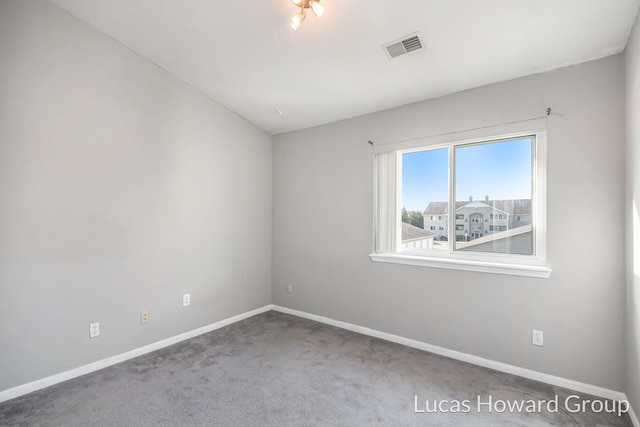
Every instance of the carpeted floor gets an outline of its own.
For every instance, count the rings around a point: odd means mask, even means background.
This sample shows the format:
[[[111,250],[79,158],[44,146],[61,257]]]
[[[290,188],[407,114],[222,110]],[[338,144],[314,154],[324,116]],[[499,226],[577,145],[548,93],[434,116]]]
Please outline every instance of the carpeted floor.
[[[628,416],[604,411],[613,409],[611,402],[530,380],[480,367],[292,316],[272,311],[73,380],[0,404],[0,426],[335,426],[511,426],[516,425],[633,426]],[[608,405],[596,414],[587,403],[587,410],[574,412],[584,399],[599,401],[595,409]],[[520,403],[525,405],[520,412],[503,406]],[[544,400],[539,411],[530,406]],[[441,407],[433,413],[434,405]]]

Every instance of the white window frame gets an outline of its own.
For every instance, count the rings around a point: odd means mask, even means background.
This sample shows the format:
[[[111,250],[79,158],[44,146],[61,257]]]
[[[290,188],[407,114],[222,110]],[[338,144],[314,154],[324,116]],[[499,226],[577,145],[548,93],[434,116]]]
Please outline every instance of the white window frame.
[[[532,120],[482,128],[430,137],[378,145],[374,147],[375,158],[374,197],[375,210],[374,215],[375,227],[374,252],[369,255],[372,261],[420,266],[544,278],[548,278],[552,271],[547,263],[546,252],[546,154],[547,136],[545,119]],[[453,197],[453,174],[451,170],[454,163],[454,147],[469,144],[495,141],[528,136],[535,135],[535,152],[532,171],[533,188],[532,201],[532,218],[534,255],[527,255],[454,251],[456,222],[455,209],[449,209],[447,220],[450,234],[448,251],[432,251],[427,254],[423,251],[403,249],[401,243],[401,219],[400,210],[402,189],[401,174],[401,163],[402,153],[432,149],[449,148],[449,206],[456,206]]]

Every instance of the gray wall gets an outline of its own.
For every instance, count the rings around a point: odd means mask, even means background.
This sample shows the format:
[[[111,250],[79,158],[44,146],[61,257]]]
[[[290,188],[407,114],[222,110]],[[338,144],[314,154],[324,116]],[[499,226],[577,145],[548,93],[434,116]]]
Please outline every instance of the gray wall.
[[[533,370],[612,389],[623,390],[625,257],[623,226],[607,227],[608,233],[600,233],[597,224],[624,224],[624,60],[620,54],[606,59],[506,82],[302,131],[277,136],[274,140],[274,188],[273,303],[360,325]],[[548,106],[555,112],[548,121],[548,259],[553,272],[548,280],[370,262],[368,255],[372,250],[372,151],[366,140],[382,143],[509,122],[543,115]],[[530,345],[532,328],[545,331],[545,346],[541,348]],[[293,293],[287,293],[287,284],[293,285]]]
[[[640,140],[640,14],[638,16],[625,53],[626,65],[626,109],[627,149],[627,204],[626,208],[627,216],[627,299],[627,329],[626,392],[637,415],[640,415],[640,286]]]
[[[207,98],[144,59],[60,9],[40,0],[1,0],[0,5],[0,391],[154,342],[271,303],[271,136]],[[89,322],[101,322],[102,336],[89,340]],[[139,326],[139,312],[150,310],[151,324]],[[182,293],[192,294],[192,306],[181,307]]]

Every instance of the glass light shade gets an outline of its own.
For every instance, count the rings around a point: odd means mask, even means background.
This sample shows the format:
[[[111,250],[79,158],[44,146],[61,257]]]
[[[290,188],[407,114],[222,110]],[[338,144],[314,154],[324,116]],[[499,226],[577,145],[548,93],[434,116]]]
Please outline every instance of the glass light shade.
[[[291,27],[295,30],[297,30],[304,20],[306,16],[305,12],[300,12],[291,19]]]
[[[309,3],[314,14],[318,17],[320,17],[324,12],[324,7],[317,1],[313,1],[313,0],[309,2]]]
[[[291,0],[293,4],[295,4],[297,6],[301,6],[301,5],[303,2],[303,0]]]

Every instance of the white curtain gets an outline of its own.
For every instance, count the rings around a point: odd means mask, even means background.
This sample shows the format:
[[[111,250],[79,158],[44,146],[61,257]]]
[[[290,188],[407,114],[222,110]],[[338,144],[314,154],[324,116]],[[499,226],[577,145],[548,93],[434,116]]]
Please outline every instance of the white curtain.
[[[397,151],[379,152],[375,155],[376,188],[376,226],[375,253],[386,253],[395,252],[398,246],[400,237],[398,232],[399,226],[398,203],[399,189],[398,174],[398,156]]]

